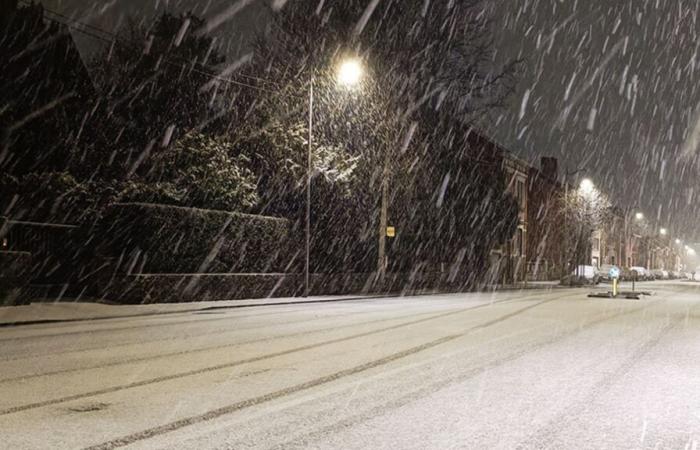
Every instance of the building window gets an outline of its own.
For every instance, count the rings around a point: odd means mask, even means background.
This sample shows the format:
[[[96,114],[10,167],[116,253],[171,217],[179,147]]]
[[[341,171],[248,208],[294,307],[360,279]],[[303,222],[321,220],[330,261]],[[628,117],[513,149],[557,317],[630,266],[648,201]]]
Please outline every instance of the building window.
[[[599,251],[600,249],[600,239],[596,237],[597,238],[593,238],[592,246],[592,250],[595,251]]]

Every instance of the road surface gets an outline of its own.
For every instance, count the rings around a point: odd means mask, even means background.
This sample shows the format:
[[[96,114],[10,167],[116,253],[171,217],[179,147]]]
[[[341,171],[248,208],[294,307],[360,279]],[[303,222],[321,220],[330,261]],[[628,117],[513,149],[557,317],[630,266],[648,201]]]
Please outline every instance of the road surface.
[[[587,449],[663,448],[697,449],[700,438],[700,285],[679,282],[645,283],[656,295],[637,300],[586,299],[587,290],[565,289],[515,291],[490,294],[440,295],[306,305],[287,305],[9,328],[0,330],[0,447],[10,449],[39,448],[296,449],[564,448]]]

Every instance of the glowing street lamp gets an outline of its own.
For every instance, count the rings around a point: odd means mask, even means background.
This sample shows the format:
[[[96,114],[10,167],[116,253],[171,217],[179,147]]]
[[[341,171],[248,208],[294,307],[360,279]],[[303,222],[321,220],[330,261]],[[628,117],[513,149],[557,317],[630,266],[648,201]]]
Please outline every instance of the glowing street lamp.
[[[593,193],[595,189],[594,183],[588,178],[584,178],[581,182],[580,184],[580,188],[582,192],[586,195],[589,195]]]
[[[384,279],[386,264],[386,241],[388,226],[388,216],[389,162],[389,155],[386,151],[383,171],[380,218],[379,229],[378,256],[377,272],[381,280]],[[360,84],[364,75],[364,70],[361,61],[356,58],[349,58],[342,61],[338,67],[337,76],[337,83],[348,88],[353,88]]]
[[[660,233],[662,236],[666,236],[667,234],[668,233],[666,228],[662,228],[660,229]]]
[[[644,219],[644,214],[640,212],[637,212],[635,215],[635,219],[638,220],[640,220]]]
[[[313,124],[314,100],[314,81],[312,77],[309,87],[309,105],[308,128],[309,136],[308,140],[307,163],[306,198],[306,215],[305,232],[306,236],[305,255],[305,267],[304,296],[307,297],[310,293],[310,233],[311,226],[310,222],[311,212],[311,189],[312,167]],[[340,65],[336,76],[338,84],[348,87],[352,87],[358,84],[362,77],[363,72],[361,64],[357,59],[346,59]]]
[[[351,87],[357,85],[361,81],[363,74],[363,69],[361,63],[355,59],[347,59],[340,64],[337,75],[337,80],[340,85]]]
[[[679,245],[683,242],[681,240],[677,238],[676,240],[675,238],[675,242],[678,246]]]

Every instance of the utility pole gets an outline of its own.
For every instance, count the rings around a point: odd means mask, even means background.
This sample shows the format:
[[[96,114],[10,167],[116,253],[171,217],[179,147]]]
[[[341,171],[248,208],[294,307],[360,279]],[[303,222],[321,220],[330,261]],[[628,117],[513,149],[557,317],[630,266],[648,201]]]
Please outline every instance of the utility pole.
[[[387,266],[386,249],[386,242],[388,223],[388,200],[389,178],[389,152],[385,151],[382,177],[380,217],[379,224],[378,258],[377,266],[378,278],[382,287],[385,280]]]
[[[311,194],[312,160],[313,119],[314,84],[313,78],[310,83],[309,94],[309,118],[308,116],[309,132],[307,158],[306,200],[305,223],[305,264],[304,297],[308,297],[310,293],[310,240]]]

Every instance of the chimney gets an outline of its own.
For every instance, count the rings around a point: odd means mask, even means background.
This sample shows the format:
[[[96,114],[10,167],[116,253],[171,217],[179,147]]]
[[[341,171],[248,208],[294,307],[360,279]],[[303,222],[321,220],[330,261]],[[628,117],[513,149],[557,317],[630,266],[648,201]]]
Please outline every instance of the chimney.
[[[540,165],[541,165],[541,172],[544,178],[549,180],[554,181],[558,180],[559,175],[558,170],[558,162],[557,158],[553,157],[542,157]]]

